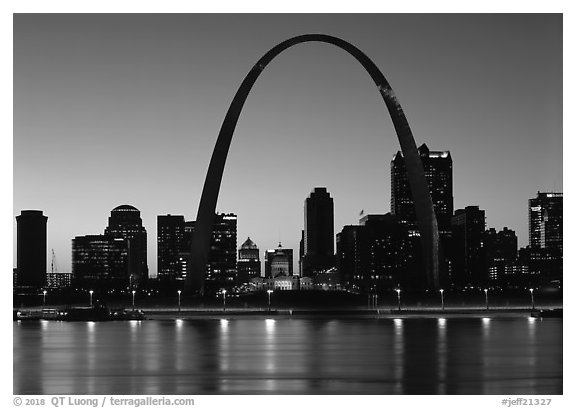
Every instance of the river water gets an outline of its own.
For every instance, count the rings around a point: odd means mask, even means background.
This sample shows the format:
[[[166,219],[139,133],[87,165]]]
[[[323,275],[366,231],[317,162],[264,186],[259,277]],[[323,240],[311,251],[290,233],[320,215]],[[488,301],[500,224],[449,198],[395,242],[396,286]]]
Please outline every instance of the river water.
[[[562,319],[550,318],[540,319],[518,316],[514,317],[482,317],[347,319],[216,319],[95,322],[69,322],[43,321],[15,322],[13,326],[13,392],[17,394],[303,394],[562,394]]]

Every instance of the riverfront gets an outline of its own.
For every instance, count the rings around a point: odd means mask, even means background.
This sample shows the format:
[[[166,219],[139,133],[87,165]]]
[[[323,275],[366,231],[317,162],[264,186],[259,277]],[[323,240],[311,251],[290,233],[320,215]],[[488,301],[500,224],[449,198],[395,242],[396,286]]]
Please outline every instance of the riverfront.
[[[160,320],[92,322],[26,321],[14,322],[14,394],[382,394],[562,394],[562,318],[532,318],[524,312],[502,314],[495,311],[490,315],[477,314],[452,316],[391,316],[387,318],[368,318],[324,316],[255,316],[251,318],[209,314],[201,318],[187,314],[181,320],[155,315]]]

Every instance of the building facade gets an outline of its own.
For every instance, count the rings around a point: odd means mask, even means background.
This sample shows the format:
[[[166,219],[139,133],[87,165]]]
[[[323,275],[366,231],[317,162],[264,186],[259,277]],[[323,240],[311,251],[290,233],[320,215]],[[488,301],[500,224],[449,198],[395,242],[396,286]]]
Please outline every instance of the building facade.
[[[46,286],[47,262],[47,222],[48,218],[40,210],[23,210],[19,216],[16,216],[17,226],[17,285],[22,286],[40,288]]]
[[[414,277],[417,272],[410,269],[414,266],[414,256],[411,251],[406,224],[393,215],[389,213],[384,215],[367,215],[360,219],[360,225],[346,225],[336,238],[337,248],[338,270],[340,274],[340,284],[345,287],[359,292],[381,292],[398,287],[413,287],[418,284],[418,279]]]
[[[113,209],[108,220],[108,225],[103,234],[112,238],[121,238],[125,240],[127,244],[127,267],[131,283],[135,285],[148,278],[147,249],[147,233],[145,228],[142,224],[142,220],[138,209],[130,205],[122,205]]]
[[[132,285],[133,276],[129,272],[128,264],[129,260],[128,255],[129,250],[127,240],[121,237],[114,237],[107,235],[88,235],[86,236],[77,236],[72,241],[72,278],[74,286],[82,288],[97,288],[101,287],[112,288],[126,288]]]
[[[261,277],[261,265],[258,246],[248,237],[244,243],[243,243],[238,252],[238,261],[237,265],[238,271],[238,284],[248,283],[252,278]]]
[[[452,223],[453,235],[452,240],[453,244],[452,248],[453,272],[450,281],[458,287],[483,285],[487,283],[488,277],[485,260],[485,250],[484,246],[485,230],[485,210],[480,210],[478,206],[468,206],[463,209],[457,210],[452,218]]]
[[[167,280],[171,281],[185,279],[182,275],[182,253],[189,249],[185,247],[186,242],[185,237],[185,223],[184,216],[167,214],[169,215],[157,215],[157,278],[160,280]]]
[[[265,278],[275,278],[281,276],[294,276],[293,265],[293,249],[283,248],[280,242],[276,249],[267,250],[265,253]]]
[[[505,227],[500,231],[496,231],[493,227],[485,231],[484,242],[486,262],[486,266],[488,270],[489,281],[505,285],[507,280],[506,268],[514,264],[518,255],[518,240],[515,231],[509,229]]]
[[[227,214],[223,213],[215,214],[212,236],[212,240],[209,255],[206,275],[205,288],[206,292],[216,292],[222,288],[230,287],[236,284],[237,280],[237,260],[236,256],[237,240],[237,216],[232,213]]]
[[[334,250],[334,206],[333,199],[325,187],[316,187],[305,201],[304,210],[303,256],[301,262],[301,270],[302,276],[309,276],[313,278],[317,273],[321,273],[333,267],[335,263]]]

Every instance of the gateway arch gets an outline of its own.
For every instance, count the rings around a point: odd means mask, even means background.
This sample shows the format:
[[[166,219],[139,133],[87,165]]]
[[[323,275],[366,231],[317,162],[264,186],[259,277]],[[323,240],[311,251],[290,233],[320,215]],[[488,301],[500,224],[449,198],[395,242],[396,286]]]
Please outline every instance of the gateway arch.
[[[380,70],[363,52],[348,42],[336,37],[322,34],[307,34],[288,39],[272,48],[258,61],[244,79],[234,97],[223,121],[208,169],[198,210],[195,229],[192,239],[190,257],[190,268],[186,278],[185,289],[186,294],[197,292],[204,294],[204,283],[214,218],[225,163],[235,128],[245,102],[255,82],[266,66],[281,52],[300,43],[317,42],[331,44],[351,54],[365,69],[376,85],[385,103],[394,126],[406,164],[407,174],[415,206],[415,210],[423,248],[426,282],[429,288],[439,288],[440,283],[439,238],[437,222],[423,167],[412,133],[400,104],[389,84]]]

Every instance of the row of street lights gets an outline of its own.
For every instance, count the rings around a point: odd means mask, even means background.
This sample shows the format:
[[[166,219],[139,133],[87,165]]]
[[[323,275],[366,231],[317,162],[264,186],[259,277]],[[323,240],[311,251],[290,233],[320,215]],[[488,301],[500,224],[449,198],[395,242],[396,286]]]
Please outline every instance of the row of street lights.
[[[397,288],[395,290],[397,294],[398,306],[398,310],[401,311],[401,289]],[[531,307],[533,311],[535,307],[534,298],[534,289],[530,288],[529,290],[531,298]],[[223,289],[220,291],[223,295],[223,311],[226,311],[226,295],[227,291]],[[441,297],[441,309],[444,310],[445,309],[444,302],[444,288],[439,290]],[[267,290],[268,296],[268,311],[272,310],[271,309],[271,295],[273,292],[273,290]],[[485,304],[486,310],[489,310],[488,295],[488,289],[484,289],[485,297]],[[180,314],[181,308],[181,290],[178,290],[178,311]],[[132,308],[134,311],[135,305],[135,298],[136,290],[132,290]],[[93,290],[89,290],[90,300],[90,307],[94,306],[93,305]],[[47,291],[43,289],[43,306],[47,305],[46,304],[46,299]],[[378,306],[378,296],[376,293],[374,296],[375,304],[375,308],[379,307]]]
[[[401,289],[397,288],[395,290],[397,294],[398,306],[398,311],[402,310],[401,309]],[[533,311],[535,307],[534,298],[534,289],[530,287],[531,304],[531,308]],[[441,303],[441,309],[445,311],[444,300],[444,289],[440,289]],[[486,310],[489,310],[488,295],[488,289],[484,289],[485,297],[485,304]],[[377,294],[374,295],[375,303],[375,308],[379,307],[377,303],[378,298]]]

